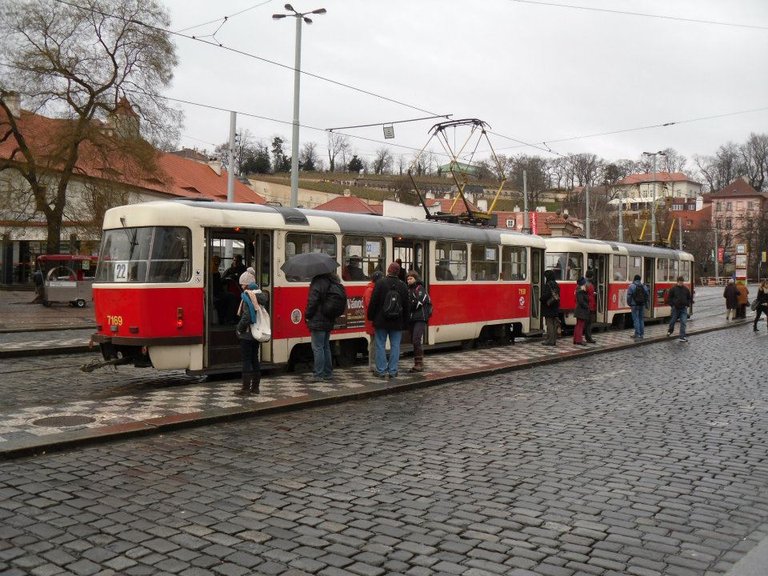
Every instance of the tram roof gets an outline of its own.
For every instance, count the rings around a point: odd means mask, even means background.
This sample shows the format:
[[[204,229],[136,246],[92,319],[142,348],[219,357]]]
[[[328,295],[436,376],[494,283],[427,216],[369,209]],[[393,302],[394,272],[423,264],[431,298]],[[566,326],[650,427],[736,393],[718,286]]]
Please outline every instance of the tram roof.
[[[287,228],[294,231],[304,226],[321,225],[322,220],[334,222],[336,227],[344,234],[361,234],[442,240],[469,241],[479,243],[521,245],[527,245],[539,248],[545,248],[544,239],[539,236],[494,228],[440,222],[373,215],[262,205],[184,200],[150,202],[132,206],[167,208],[171,210],[176,209],[181,205],[200,211],[211,211],[237,213],[261,214],[280,218]],[[246,226],[245,222],[239,221],[237,225]],[[210,225],[221,225],[216,218],[217,222]]]
[[[694,256],[687,252],[671,248],[647,245],[639,244],[634,244],[618,242],[611,242],[614,244],[626,248],[630,255],[637,256],[649,257],[666,258],[674,260],[694,260]]]

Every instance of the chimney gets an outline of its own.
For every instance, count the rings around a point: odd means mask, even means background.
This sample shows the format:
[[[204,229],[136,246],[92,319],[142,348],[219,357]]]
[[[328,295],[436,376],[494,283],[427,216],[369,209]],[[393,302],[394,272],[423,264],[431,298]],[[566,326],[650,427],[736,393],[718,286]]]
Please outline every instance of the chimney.
[[[12,91],[2,93],[2,97],[12,116],[18,118],[20,115],[20,96],[18,92]]]

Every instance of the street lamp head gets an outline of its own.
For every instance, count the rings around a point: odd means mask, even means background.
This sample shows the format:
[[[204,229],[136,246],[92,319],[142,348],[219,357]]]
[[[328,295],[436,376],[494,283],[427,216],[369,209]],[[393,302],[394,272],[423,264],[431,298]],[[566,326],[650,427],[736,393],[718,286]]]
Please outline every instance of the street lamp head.
[[[324,14],[327,12],[325,8],[320,8],[315,10],[314,10],[310,13],[315,14]]]
[[[303,20],[306,24],[311,24],[314,22],[311,19],[305,16],[304,15]]]
[[[285,3],[284,8],[289,11],[296,12],[294,8],[293,8],[291,4],[286,4]]]
[[[274,19],[282,19],[286,17],[288,15],[282,14],[273,14],[272,17]]]

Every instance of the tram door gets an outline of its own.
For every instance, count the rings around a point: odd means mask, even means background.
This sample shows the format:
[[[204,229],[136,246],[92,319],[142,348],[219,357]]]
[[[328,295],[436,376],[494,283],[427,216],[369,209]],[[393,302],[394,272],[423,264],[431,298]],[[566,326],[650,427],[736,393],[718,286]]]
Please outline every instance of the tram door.
[[[239,276],[247,267],[253,267],[256,272],[256,280],[262,290],[271,296],[267,308],[271,309],[272,278],[271,257],[272,241],[271,234],[257,231],[208,230],[206,236],[206,264],[207,270],[205,292],[205,368],[210,371],[232,369],[240,365],[241,359],[240,344],[235,332],[235,328],[241,292],[239,284]],[[264,343],[261,349],[261,360],[270,361],[272,357],[271,343]],[[239,269],[235,270],[238,257],[242,262]]]
[[[544,250],[533,248],[531,250],[531,286],[530,323],[530,332],[538,331],[542,331],[541,305],[540,301],[542,286],[544,259]]]
[[[644,310],[644,317],[651,318],[655,317],[655,312],[656,300],[654,296],[655,294],[655,276],[656,272],[655,259],[651,257],[643,257],[643,268],[642,281],[649,287],[650,299],[649,306],[646,306]]]
[[[592,272],[592,278],[596,292],[596,304],[597,308],[596,312],[597,322],[606,322],[607,300],[607,254],[587,254],[587,270]]]
[[[428,276],[427,272],[429,271],[428,244],[426,240],[402,239],[393,240],[393,261],[400,258],[404,270],[403,277],[409,270],[414,270],[418,273],[427,292],[429,294]],[[430,339],[429,330],[425,336],[425,343],[430,344],[434,342]],[[408,331],[404,332],[404,343],[410,343]],[[385,261],[385,268],[389,265]]]

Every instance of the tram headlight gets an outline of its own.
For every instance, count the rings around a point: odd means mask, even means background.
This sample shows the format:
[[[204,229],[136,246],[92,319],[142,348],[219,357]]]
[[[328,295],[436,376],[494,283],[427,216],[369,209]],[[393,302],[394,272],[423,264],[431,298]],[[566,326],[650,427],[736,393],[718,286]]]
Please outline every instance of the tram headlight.
[[[178,329],[182,328],[184,324],[183,315],[183,308],[178,306],[177,311],[177,319],[176,324]]]

